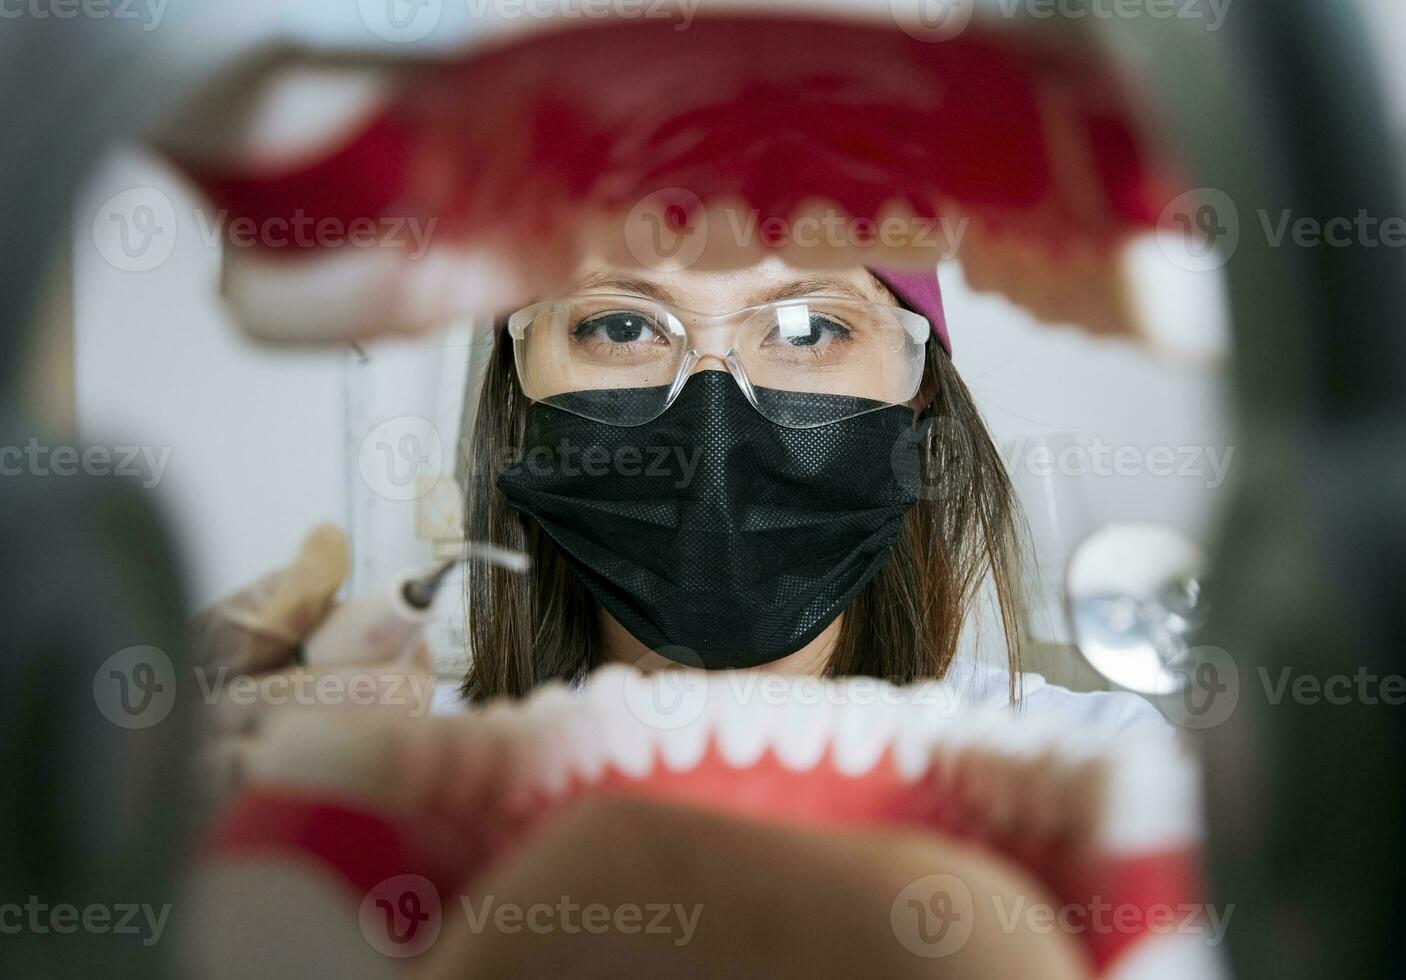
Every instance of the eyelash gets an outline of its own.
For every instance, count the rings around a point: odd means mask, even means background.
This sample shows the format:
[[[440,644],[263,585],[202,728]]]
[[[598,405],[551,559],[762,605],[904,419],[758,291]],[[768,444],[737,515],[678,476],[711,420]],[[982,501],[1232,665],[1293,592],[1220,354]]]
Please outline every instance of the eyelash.
[[[601,321],[608,317],[615,316],[634,316],[639,318],[642,327],[647,328],[656,338],[660,333],[660,326],[648,317],[635,311],[607,311],[594,314],[584,319],[572,329],[573,340],[582,341],[588,340],[595,331],[605,326]],[[620,342],[608,341],[613,344],[638,343],[642,341]]]
[[[820,321],[819,328],[822,335],[826,333],[831,334],[835,342],[844,342],[850,340],[852,336],[852,332],[850,328],[841,322],[831,317],[820,314],[812,314],[810,321],[811,330],[815,330],[817,325],[816,321]],[[814,345],[807,345],[793,344],[782,338],[782,342],[795,349],[802,349],[813,348]]]
[[[604,345],[620,347],[648,343],[651,338],[644,338],[631,341],[614,341],[607,338],[596,338],[596,332],[609,327],[604,321],[611,317],[621,316],[638,318],[640,327],[650,332],[654,338],[661,336],[661,328],[652,318],[638,311],[629,310],[607,311],[591,314],[571,329],[571,335],[574,341],[582,343],[597,339]],[[814,351],[819,343],[828,335],[831,343],[844,343],[852,340],[853,330],[842,322],[822,313],[813,313],[809,319],[812,332],[818,329],[819,335],[814,344],[796,344],[785,338],[778,338],[777,342],[794,351]],[[778,331],[774,326],[768,334],[768,338]]]

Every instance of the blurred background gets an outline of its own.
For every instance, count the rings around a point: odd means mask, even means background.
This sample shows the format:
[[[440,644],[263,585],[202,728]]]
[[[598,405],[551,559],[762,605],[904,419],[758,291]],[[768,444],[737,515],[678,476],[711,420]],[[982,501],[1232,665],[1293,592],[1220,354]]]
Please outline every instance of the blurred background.
[[[242,331],[217,295],[223,258],[218,211],[131,132],[151,119],[131,93],[166,103],[204,58],[253,25],[258,6],[218,5],[214,21],[173,7],[159,41],[169,59],[128,59],[111,77],[135,80],[125,91],[68,93],[63,72],[43,73],[51,54],[90,51],[53,32],[22,53],[0,32],[0,66],[39,86],[12,85],[4,160],[6,259],[13,264],[0,307],[16,339],[37,296],[33,328],[6,365],[18,378],[16,446],[41,424],[50,443],[132,448],[136,476],[113,501],[91,481],[6,481],[0,488],[11,581],[5,613],[16,626],[0,714],[29,736],[5,747],[0,771],[34,794],[4,810],[7,838],[34,844],[6,854],[6,882],[57,881],[76,897],[139,879],[158,891],[183,837],[176,781],[188,731],[175,725],[121,740],[91,709],[92,654],[142,642],[176,651],[180,618],[288,560],[310,525],[332,520],[351,534],[352,570],[343,597],[367,595],[395,575],[449,553],[458,543],[457,449],[485,350],[483,321],[458,320],[417,338],[271,347]],[[1045,324],[1000,296],[972,288],[959,261],[940,268],[957,364],[986,416],[1026,506],[1035,547],[1028,667],[1080,690],[1109,686],[1074,651],[1060,612],[1060,581],[1072,547],[1091,530],[1114,521],[1152,521],[1225,548],[1226,579],[1239,598],[1224,640],[1246,680],[1256,668],[1286,665],[1321,677],[1399,663],[1399,556],[1391,551],[1401,485],[1389,428],[1394,363],[1364,364],[1395,343],[1367,272],[1401,256],[1319,248],[1273,255],[1294,276],[1264,278],[1266,249],[1250,199],[1242,193],[1242,230],[1261,238],[1244,283],[1303,286],[1229,295],[1223,270],[1188,261],[1158,235],[1132,241],[1124,256],[1148,341],[1096,338],[1070,324]],[[1213,885],[1243,907],[1234,938],[1245,975],[1340,964],[1402,956],[1378,927],[1400,904],[1400,714],[1244,699],[1230,722],[1201,738],[1208,753]],[[1240,109],[1280,98],[1244,142],[1267,145],[1272,131],[1298,152],[1263,168],[1263,205],[1320,165],[1339,179],[1278,203],[1316,214],[1345,214],[1389,200],[1374,166],[1391,163],[1386,146],[1337,157],[1351,132],[1370,129],[1372,105],[1337,106],[1332,84],[1283,97],[1300,72],[1326,77],[1376,61],[1398,161],[1406,141],[1406,7],[1394,0],[1362,0],[1365,27],[1349,58],[1311,30],[1345,7],[1295,0],[1273,7],[1236,0],[1260,18],[1228,68],[1246,86],[1222,93]],[[445,679],[463,674],[462,593],[454,582],[443,592],[433,650]],[[113,204],[135,189],[157,261],[142,269],[122,261]],[[968,655],[1000,663],[999,631],[990,622],[969,634]],[[106,96],[127,110],[71,121],[49,105],[101,105]],[[52,188],[36,178],[34,161],[63,160]],[[1252,464],[1244,433],[1259,437],[1255,486],[1238,486]],[[50,209],[71,173],[76,192]],[[1179,106],[1188,117],[1225,106]],[[148,799],[166,801],[148,821]]]

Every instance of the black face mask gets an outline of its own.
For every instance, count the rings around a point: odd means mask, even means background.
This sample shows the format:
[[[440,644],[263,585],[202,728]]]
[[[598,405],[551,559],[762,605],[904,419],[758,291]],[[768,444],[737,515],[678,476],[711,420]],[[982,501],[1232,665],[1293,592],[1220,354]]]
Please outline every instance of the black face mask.
[[[914,428],[911,408],[889,407],[813,429],[792,429],[775,424],[757,412],[725,371],[694,374],[670,409],[649,423],[631,427],[611,426],[539,402],[529,409],[522,459],[496,481],[512,507],[534,518],[567,557],[598,602],[647,647],[678,660],[712,668],[750,667],[771,662],[803,648],[842,612],[885,563],[907,512],[918,499],[920,448],[925,427]],[[836,400],[862,409],[876,403],[844,396],[806,394],[757,389],[758,398],[788,402],[792,411],[823,405],[831,419]],[[565,406],[659,397],[630,391],[577,392],[554,400]]]

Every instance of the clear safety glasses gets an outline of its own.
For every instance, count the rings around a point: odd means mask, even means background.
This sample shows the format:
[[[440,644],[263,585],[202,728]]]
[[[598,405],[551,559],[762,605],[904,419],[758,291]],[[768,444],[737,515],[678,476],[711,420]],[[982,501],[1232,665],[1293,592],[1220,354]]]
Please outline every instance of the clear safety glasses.
[[[710,357],[729,371],[750,403],[769,420],[791,428],[812,428],[910,401],[918,393],[931,326],[925,317],[902,308],[846,298],[815,296],[773,302],[713,316],[629,295],[580,295],[531,305],[512,314],[508,322],[521,387],[528,398],[608,424],[624,426],[640,425],[659,416],[673,403],[699,362]]]

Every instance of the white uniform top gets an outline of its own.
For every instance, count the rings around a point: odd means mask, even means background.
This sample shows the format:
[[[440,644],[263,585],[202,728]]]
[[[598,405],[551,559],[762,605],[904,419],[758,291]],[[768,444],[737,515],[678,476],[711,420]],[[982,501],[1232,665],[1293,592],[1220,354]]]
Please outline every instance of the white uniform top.
[[[1053,717],[1105,729],[1110,734],[1153,733],[1172,737],[1176,730],[1151,703],[1134,694],[1115,692],[1077,692],[1049,683],[1039,674],[1021,673],[1021,701],[1013,710],[1026,717]],[[1009,705],[1009,674],[1007,670],[960,658],[954,661],[944,681],[955,691],[964,704]],[[441,680],[435,687],[432,708],[433,713],[451,713],[465,708],[459,697],[457,680]]]
[[[1024,717],[1054,717],[1106,729],[1110,734],[1139,733],[1154,733],[1172,737],[1175,729],[1152,704],[1136,694],[1120,692],[1077,692],[1048,682],[1039,674],[1021,673],[1020,703],[1014,709]],[[965,703],[1007,705],[1010,698],[1009,671],[959,657],[951,666],[945,680],[955,688]]]

